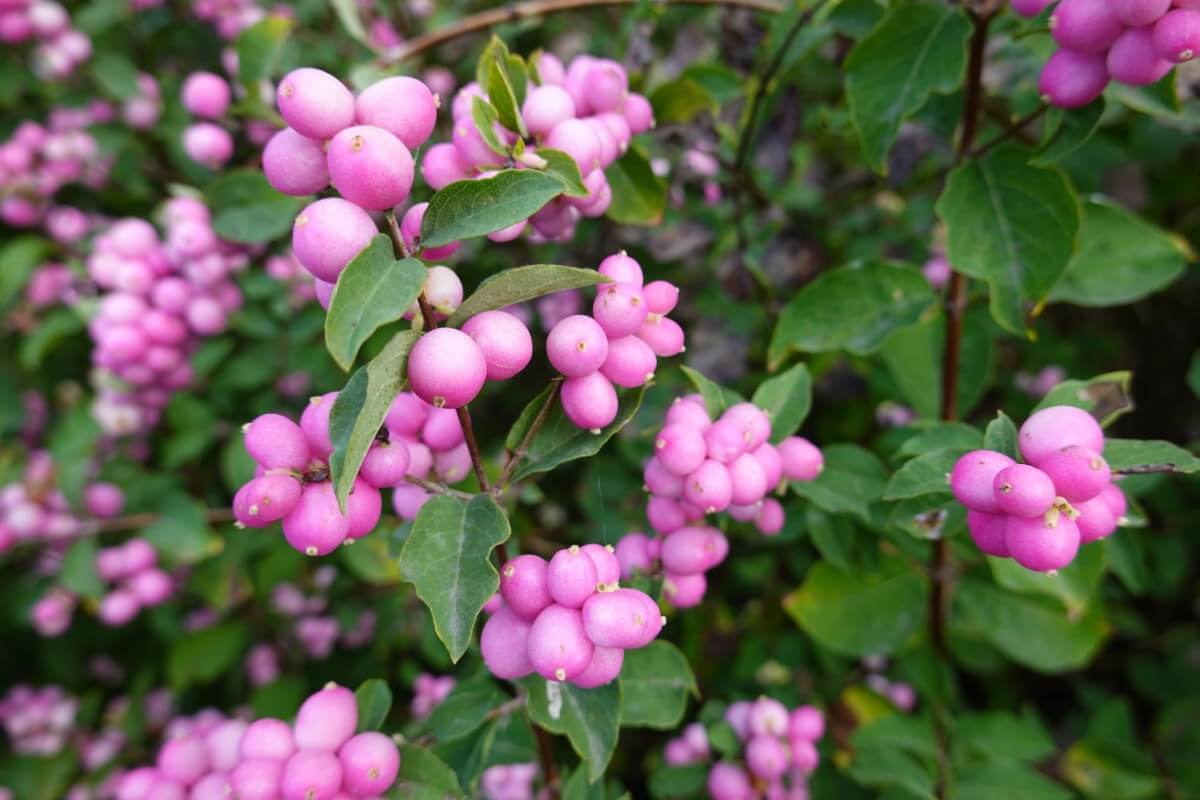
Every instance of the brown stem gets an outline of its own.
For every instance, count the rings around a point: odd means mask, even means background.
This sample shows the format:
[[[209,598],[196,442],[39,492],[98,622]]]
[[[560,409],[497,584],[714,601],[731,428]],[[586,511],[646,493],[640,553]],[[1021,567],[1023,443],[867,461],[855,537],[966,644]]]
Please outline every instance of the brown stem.
[[[393,242],[394,247],[402,258],[407,258],[412,255],[404,241],[401,230],[396,218],[394,210],[390,210],[385,213],[385,217],[388,228],[388,232]]]
[[[400,62],[450,41],[500,25],[582,8],[633,6],[641,4],[644,0],[526,0],[483,11],[436,30],[411,39],[401,47],[380,59],[380,63],[390,64]],[[704,6],[720,6],[744,8],[776,14],[784,9],[774,0],[656,0],[656,5]]]
[[[541,726],[534,724],[533,726],[538,743],[539,759],[543,774],[546,789],[550,800],[556,800],[560,797],[559,780],[553,752],[553,744],[550,734]]]
[[[1026,126],[1037,119],[1049,110],[1049,106],[1043,103],[1033,111],[1017,120],[1010,125],[1001,133],[981,146],[971,153],[971,157],[976,158],[981,157],[996,146],[1021,132]]]
[[[557,398],[562,381],[556,378],[552,382],[549,392],[544,402],[519,445],[512,453],[506,464],[499,485],[506,490],[519,463],[526,455],[534,438],[544,424],[554,403]]]
[[[156,522],[161,518],[161,514],[153,512],[145,512],[120,517],[92,520],[85,524],[81,535],[93,535],[146,527]],[[212,508],[205,511],[205,521],[213,523],[223,523],[232,521],[234,516],[230,508]]]
[[[448,495],[459,499],[468,500],[472,499],[473,495],[452,488],[439,483],[434,482],[408,475],[405,479],[407,483],[420,487],[431,493]]]
[[[1122,475],[1134,475],[1179,472],[1178,464],[1170,463],[1162,463],[1160,464],[1147,464],[1133,465],[1119,469],[1113,470],[1113,474]]]

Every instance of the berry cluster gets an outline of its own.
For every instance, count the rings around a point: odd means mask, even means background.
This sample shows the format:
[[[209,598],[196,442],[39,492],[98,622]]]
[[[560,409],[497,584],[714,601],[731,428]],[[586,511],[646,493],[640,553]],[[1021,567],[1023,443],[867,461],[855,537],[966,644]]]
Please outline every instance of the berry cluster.
[[[550,681],[567,681],[586,689],[608,684],[620,674],[625,650],[641,648],[653,641],[666,622],[654,600],[641,591],[619,586],[620,565],[611,548],[592,544],[561,549],[548,562],[539,556],[526,554],[509,561],[501,568],[500,589],[503,605],[491,615],[483,629],[480,642],[483,659],[495,677],[514,680],[535,672]]]
[[[61,687],[51,686],[38,689],[25,685],[14,685],[0,700],[0,722],[7,736],[7,743],[13,752],[22,755],[48,756],[56,754],[62,750],[73,730],[78,703],[78,699],[65,693]]]
[[[282,797],[303,800],[340,797],[365,798],[382,796],[395,781],[401,758],[395,742],[380,732],[354,733],[359,718],[354,693],[331,682],[303,702],[292,725],[276,718],[263,718],[250,723],[213,714],[211,718],[177,729],[159,750],[155,765],[132,770],[122,777],[117,788],[117,800],[151,800],[189,797],[193,800],[222,800],[231,796],[247,800]]]
[[[152,545],[144,539],[133,538],[119,546],[104,548],[97,553],[96,570],[101,579],[115,585],[101,600],[97,614],[103,624],[116,627],[128,624],[142,609],[160,605],[170,597],[174,586],[171,576],[158,567],[158,556]]]
[[[613,199],[604,169],[625,152],[633,135],[647,131],[653,126],[653,114],[647,98],[628,91],[628,76],[619,62],[582,55],[575,57],[566,67],[552,54],[543,53],[536,59],[536,85],[531,84],[520,112],[532,140],[517,160],[533,166],[544,162],[535,154],[538,146],[565,152],[577,163],[588,193],[585,197],[558,197],[528,219],[488,235],[492,241],[502,242],[514,240],[530,226],[536,240],[570,240],[580,217],[602,217]],[[474,98],[489,99],[478,83],[472,82],[458,92],[452,104],[453,132],[451,141],[432,146],[422,161],[421,171],[426,183],[436,191],[454,182],[485,176],[506,165],[506,156],[495,151],[485,140],[473,120]],[[517,132],[508,130],[498,122],[493,127],[498,139],[507,146],[516,143]]]
[[[1190,0],[1061,0],[1049,19],[1051,32],[1059,48],[1044,65],[1039,81],[1039,90],[1046,101],[1058,107],[1073,108],[1088,104],[1100,95],[1111,79],[1133,87],[1154,83],[1167,75],[1175,65],[1193,59],[1200,51],[1200,7]],[[1045,0],[1023,0],[1014,5],[1018,12],[1031,16],[1038,14],[1050,3]]]
[[[1050,392],[1053,388],[1064,381],[1067,377],[1065,369],[1058,365],[1049,365],[1034,373],[1023,371],[1018,372],[1014,377],[1014,385],[1023,392],[1036,399],[1040,399]]]
[[[538,766],[532,763],[498,765],[490,767],[483,772],[480,782],[484,800],[534,800],[535,794],[533,785],[538,772]]]
[[[561,386],[561,401],[564,414],[578,427],[597,432],[615,420],[618,409],[618,398],[614,385],[629,388],[640,387],[652,378],[657,366],[657,358],[677,355],[684,350],[684,333],[681,327],[667,316],[675,307],[680,292],[676,286],[666,281],[644,282],[642,269],[636,260],[623,252],[604,258],[597,270],[613,281],[598,287],[591,315],[573,314],[557,321],[550,330],[546,342],[547,355],[554,368],[566,378]]]
[[[344,631],[338,618],[326,612],[329,605],[327,591],[338,573],[332,565],[325,565],[315,570],[313,582],[318,592],[308,595],[292,583],[277,584],[272,591],[271,600],[273,610],[285,617],[293,620],[291,631],[303,652],[312,659],[322,659],[328,657],[339,640],[346,647],[360,647],[369,642],[374,633],[377,620],[374,611],[367,609],[360,613],[352,629]],[[271,651],[271,660],[261,652],[255,658],[255,666],[265,674],[271,672],[270,665],[279,663],[272,645],[260,644]],[[295,649],[284,643],[281,648],[293,653]],[[252,676],[252,683],[262,684]]]
[[[0,487],[0,554],[19,542],[63,543],[79,535],[83,530],[82,521],[72,514],[66,496],[56,487],[53,460],[48,451],[36,451],[30,454],[21,480]],[[84,487],[84,510],[93,518],[105,518],[118,515],[124,506],[124,495],[120,488],[110,483],[96,482]]]
[[[254,0],[191,0],[191,12],[200,20],[210,23],[219,35],[226,40],[234,40],[240,32],[262,20],[266,15],[266,11]],[[132,0],[135,8],[146,9],[162,5],[165,0]],[[275,4],[270,12],[274,15],[290,15],[291,7],[281,4]]]
[[[268,276],[288,287],[290,300],[293,306],[299,307],[318,298],[314,281],[310,274],[303,268],[290,249],[283,253],[270,256],[265,260],[264,271]],[[330,295],[326,294],[323,301],[323,306],[327,307]],[[282,392],[287,395],[293,392]]]
[[[85,129],[90,123],[111,120],[113,108],[106,103],[96,103],[94,108],[77,109],[61,108],[51,112],[46,126],[30,121],[23,121],[0,146],[0,222],[15,227],[32,227],[45,221],[52,235],[60,241],[77,241],[87,230],[86,224],[79,230],[82,211],[56,212],[52,197],[65,185],[78,182],[90,188],[99,188],[108,176],[109,162],[100,153],[96,140]]]
[[[770,444],[771,422],[766,413],[747,401],[728,407],[717,421],[712,421],[699,394],[676,399],[666,414],[663,427],[655,437],[653,457],[644,466],[644,482],[650,496],[645,513],[652,528],[660,534],[670,534],[713,513],[726,511],[736,520],[753,523],[766,536],[780,532],[785,520],[781,503],[767,496],[782,480],[813,481],[823,469],[824,461],[821,451],[804,437],[790,436],[777,446]]]
[[[216,73],[202,71],[191,73],[184,81],[181,91],[181,100],[184,108],[192,115],[201,119],[185,128],[182,135],[183,149],[193,161],[213,169],[218,169],[226,164],[233,155],[234,145],[233,137],[227,130],[216,123],[227,111],[232,99],[232,89],[227,81]]]
[[[137,93],[124,100],[121,106],[121,117],[128,127],[134,130],[141,131],[148,130],[155,125],[162,113],[162,102],[160,90],[157,81],[151,76],[145,73],[139,73],[136,80]]]
[[[416,397],[437,409],[453,410],[468,404],[478,395],[486,381],[506,380],[518,374],[527,366],[532,356],[532,337],[526,325],[510,312],[492,309],[473,316],[459,329],[444,327],[428,331],[412,346],[407,363],[409,385]],[[426,300],[443,314],[447,308],[456,308],[461,299],[462,287],[449,269],[430,269],[425,289]]]
[[[1024,463],[1018,463],[1004,453],[988,450],[971,451],[958,459],[948,480],[955,498],[968,509],[967,522],[972,539],[983,552],[996,557],[1010,557],[1029,570],[1053,573],[1073,562],[1080,545],[1111,535],[1126,510],[1126,498],[1112,480],[1110,469],[1103,457],[1104,435],[1100,426],[1090,414],[1073,406],[1055,406],[1036,411],[1019,429],[1018,444]]]
[[[95,343],[93,361],[99,369],[94,415],[106,433],[121,435],[145,432],[155,425],[172,392],[189,387],[193,378],[190,356],[198,338],[213,336],[225,330],[228,315],[242,306],[242,294],[230,276],[249,265],[249,251],[220,239],[212,227],[208,209],[197,199],[181,197],[168,201],[165,213],[167,236],[163,242],[152,224],[139,218],[121,219],[96,238],[86,265],[90,276],[104,292],[89,328]]]
[[[92,53],[92,43],[85,33],[71,27],[71,20],[66,8],[52,0],[9,0],[0,6],[0,43],[8,47],[34,41],[38,42],[33,54],[33,70],[42,78],[62,79],[68,76],[81,64],[89,59]]]
[[[407,477],[425,480],[433,476],[443,483],[452,484],[464,480],[472,467],[463,431],[456,412],[450,409],[433,407],[412,393],[403,392],[395,398],[385,419],[385,425],[393,447],[406,448],[409,458],[407,472],[394,485],[393,508],[402,519],[413,521],[420,509],[431,496],[428,491],[420,486],[405,482]]]
[[[685,527],[673,531],[662,538],[649,537],[639,532],[630,533],[619,540],[615,551],[622,569],[622,577],[629,578],[639,573],[646,575],[663,574],[663,596],[677,608],[692,608],[701,602],[708,588],[705,573],[721,564],[728,554],[729,544],[724,534],[714,527]]]
[[[414,695],[411,702],[410,709],[414,718],[419,719],[429,716],[455,688],[457,682],[453,676],[437,676],[426,673],[420,673],[416,678],[413,685]]]

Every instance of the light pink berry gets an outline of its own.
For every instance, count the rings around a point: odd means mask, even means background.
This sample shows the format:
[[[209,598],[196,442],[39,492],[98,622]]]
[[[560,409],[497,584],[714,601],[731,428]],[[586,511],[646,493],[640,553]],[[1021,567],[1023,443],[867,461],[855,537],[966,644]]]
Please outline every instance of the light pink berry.
[[[332,184],[344,198],[361,207],[372,210],[385,210],[404,202],[411,192],[414,175],[413,160],[408,148],[395,136],[383,129],[369,125],[358,125],[341,130],[330,142],[327,152],[327,161]]]
[[[492,380],[506,380],[520,373],[528,364],[532,357],[532,338],[527,326],[512,314],[499,310],[491,310],[472,316],[461,329],[475,341],[483,352],[487,367],[487,379]]]
[[[345,743],[354,733],[358,720],[357,706],[354,694],[351,690],[330,682],[319,691],[309,696],[298,710],[293,732],[298,750],[318,750],[335,751]]]
[[[374,221],[361,207],[344,199],[331,197],[318,200],[308,206],[297,216],[293,229],[292,243],[294,254],[303,266],[317,278],[334,284],[344,267],[368,246],[378,231]]]
[[[364,89],[358,96],[355,102],[357,120],[361,124],[374,126],[384,129],[396,137],[410,150],[415,150],[429,138],[436,124],[438,105],[437,99],[425,84],[419,80],[405,76],[396,76],[383,79]]]
[[[436,407],[458,408],[472,401],[479,393],[487,377],[487,364],[483,351],[469,335],[453,328],[439,328],[424,334],[412,348],[408,360],[408,376],[411,389],[417,396]]]
[[[571,682],[582,688],[595,688],[609,683],[618,677],[623,666],[624,650],[617,647],[603,647],[597,646],[594,651],[593,657],[584,671],[574,677]]]
[[[655,460],[666,470],[676,475],[687,476],[700,467],[707,457],[707,447],[704,434],[695,428],[679,424],[667,424],[654,439]]]
[[[483,628],[480,641],[481,652],[485,663],[492,674],[499,678],[507,680],[515,680],[530,674],[534,669],[529,656],[529,642],[531,623],[524,620],[516,614],[508,606],[503,606],[488,619]]]
[[[1054,406],[1037,411],[1026,420],[1019,430],[1018,441],[1021,454],[1026,463],[1039,466],[1042,459],[1070,445],[1077,445],[1102,453],[1104,446],[1104,434],[1099,424],[1092,416],[1082,409],[1071,406]]]
[[[600,371],[578,377],[567,378],[562,385],[560,396],[564,414],[577,426],[597,433],[613,422],[619,409],[619,402],[614,386]]]
[[[290,128],[285,128],[272,136],[263,151],[262,164],[264,174],[271,186],[282,193],[295,196],[303,196],[322,191],[329,185],[330,179],[325,151],[320,141],[307,138]]]
[[[288,73],[279,84],[276,94],[279,111],[289,125],[304,136],[322,140],[331,138],[341,130],[354,124],[355,118],[355,104],[354,97],[350,90],[335,77],[325,71],[313,68],[301,68]]]
[[[338,752],[343,777],[342,788],[356,797],[382,796],[394,782],[400,767],[400,755],[396,744],[387,736],[378,732],[371,731],[358,734],[349,739]]]
[[[698,468],[687,476],[684,487],[684,498],[709,513],[723,511],[732,501],[732,483],[729,471],[725,465],[714,459],[707,459]]]
[[[639,263],[623,251],[605,258],[597,268],[599,272],[619,284],[627,284],[637,287],[641,287],[644,281],[643,272]]]
[[[240,757],[243,762],[259,759],[275,760],[282,764],[296,749],[290,725],[280,720],[268,717],[256,720],[248,726],[242,736],[239,746]]]
[[[459,154],[457,149],[452,143],[440,143],[431,147],[425,152],[421,162],[422,177],[427,185],[435,191],[439,191],[449,184],[467,179],[473,176],[473,166],[465,161]]]
[[[1080,541],[1084,544],[1104,538],[1114,532],[1118,525],[1118,517],[1102,495],[1089,500],[1073,504],[1074,509],[1078,512],[1078,516],[1075,520],[1080,536]]]
[[[335,800],[342,783],[342,769],[341,762],[331,751],[315,750],[301,750],[291,756],[284,765],[280,782],[280,792],[281,800]]]
[[[554,85],[542,85],[529,91],[522,107],[522,116],[528,129],[534,136],[541,137],[547,136],[555,126],[566,120],[576,118],[576,109],[571,96],[561,87]]]
[[[547,356],[556,370],[568,377],[581,377],[598,371],[608,355],[608,339],[602,327],[593,318],[582,315],[572,315],[561,320],[551,329],[546,342]]]
[[[615,283],[602,285],[597,289],[597,296],[593,305],[593,317],[610,339],[615,339],[636,334],[646,319],[648,311],[646,302],[639,288],[632,284]]]
[[[247,451],[258,464],[267,469],[284,469],[302,471],[306,468],[311,458],[308,445],[303,431],[295,422],[280,414],[269,413],[259,416],[248,425],[245,431],[244,442]]]
[[[1028,569],[1043,572],[1054,571],[1068,566],[1076,555],[1080,542],[1080,534],[1077,526],[1066,514],[1052,513],[1053,523],[1044,518],[1029,518],[1009,517],[1006,525],[1005,538],[1006,546],[1012,558]]]
[[[1111,480],[1111,471],[1106,461],[1096,452],[1085,447],[1068,446],[1042,459],[1039,466],[1052,481],[1057,493],[1072,503],[1086,501],[1095,497],[1108,486]]]
[[[299,501],[293,511],[282,519],[282,529],[286,539],[295,549],[309,556],[327,555],[344,542],[350,530],[350,519],[340,512],[334,490],[330,481],[305,485]]]
[[[1022,464],[1016,464],[999,471],[993,481],[993,487],[996,504],[1001,512],[1022,517],[1033,517],[1040,516],[1050,509],[1057,494],[1053,482],[1048,475],[1038,468]]]
[[[965,454],[956,461],[950,477],[950,487],[957,500],[969,509],[994,514],[1000,511],[995,494],[994,485],[995,477],[1001,470],[1014,465],[1014,461],[1005,454],[989,450],[975,450]]]
[[[181,92],[182,103],[185,109],[193,115],[210,119],[217,119],[224,115],[231,101],[232,94],[229,84],[222,78],[214,73],[201,71],[192,73],[185,79]]]
[[[550,597],[559,605],[568,608],[577,609],[582,607],[587,599],[597,591],[599,577],[593,560],[576,545],[558,551],[550,560],[546,572],[546,587]]]
[[[530,627],[528,642],[529,661],[537,672],[548,680],[568,681],[583,673],[593,658],[595,647],[586,635],[580,610],[554,604],[542,611]]]
[[[324,460],[331,454],[333,448],[330,436],[329,421],[331,412],[337,397],[338,392],[332,392],[312,397],[301,416],[300,427],[304,434],[306,442],[312,455],[316,458]]]
[[[504,600],[506,607],[522,619],[532,622],[542,610],[549,606],[553,601],[547,587],[547,577],[548,565],[544,558],[530,554],[524,554],[508,561],[500,571],[500,593]]]
[[[621,589],[615,591],[594,593],[582,607],[582,618],[586,636],[598,647],[611,647],[629,649],[642,646],[645,642],[649,617],[646,604],[633,590]]]

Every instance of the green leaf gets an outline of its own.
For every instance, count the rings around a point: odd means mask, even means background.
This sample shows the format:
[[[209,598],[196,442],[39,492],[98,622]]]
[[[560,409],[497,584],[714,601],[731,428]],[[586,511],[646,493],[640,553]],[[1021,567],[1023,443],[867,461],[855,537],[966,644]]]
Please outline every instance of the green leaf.
[[[436,633],[454,662],[458,661],[469,647],[475,622],[483,606],[499,588],[499,576],[490,559],[492,550],[506,541],[510,534],[509,523],[503,512],[489,496],[478,495],[465,502],[449,495],[440,495],[427,502],[420,511],[400,554],[400,566],[406,580],[413,583],[418,595],[430,609]]]
[[[588,287],[608,282],[608,278],[596,270],[548,264],[535,264],[508,269],[494,274],[481,283],[474,293],[467,297],[447,322],[449,326],[458,327],[477,314],[488,310],[499,309],[549,294],[561,291]]]
[[[869,263],[842,267],[825,272],[797,292],[781,313],[770,343],[768,358],[770,369],[777,368],[791,352],[820,352],[843,349],[860,356],[874,352],[894,329],[916,321],[935,299],[932,290],[919,270],[908,266],[883,263]]]
[[[32,235],[22,235],[11,238],[0,249],[0,307],[6,304],[23,290],[35,267],[41,263],[51,248],[51,244],[48,240]]]
[[[74,409],[55,426],[49,437],[49,449],[54,461],[56,486],[64,493],[71,507],[78,508],[82,502],[83,490],[88,479],[91,462],[101,435],[101,430],[85,403]]]
[[[895,747],[868,747],[857,750],[849,767],[848,775],[856,782],[867,786],[896,789],[896,793],[885,793],[880,796],[888,799],[897,798],[925,800],[934,800],[936,796],[933,792],[934,782],[931,766],[909,753]]]
[[[670,642],[658,640],[643,648],[626,651],[620,676],[621,690],[621,725],[627,727],[646,727],[666,730],[673,729],[679,725],[686,710],[688,693],[698,696],[699,692],[693,673],[685,655]]]
[[[286,17],[271,14],[238,34],[235,45],[238,56],[238,79],[245,87],[256,86],[259,82],[269,78],[290,35],[294,22]],[[340,16],[341,10],[338,6],[342,0],[331,0]]]
[[[859,135],[868,164],[879,173],[886,174],[888,154],[904,119],[921,109],[933,93],[946,94],[958,88],[962,81],[966,62],[966,47],[972,25],[960,9],[928,4],[913,4],[891,9],[854,48],[845,62],[847,96],[851,119]]]
[[[453,800],[464,796],[455,772],[428,750],[413,744],[400,744],[400,766],[396,781],[388,793],[388,798],[402,798],[409,800]]]
[[[1042,141],[1029,163],[1040,167],[1049,166],[1065,158],[1087,142],[1098,128],[1105,109],[1105,100],[1101,97],[1084,107],[1075,109],[1050,108],[1047,114]]]
[[[1025,569],[1010,558],[987,558],[988,565],[997,584],[1006,589],[1023,594],[1037,594],[1057,598],[1072,617],[1080,615],[1092,601],[1104,575],[1106,565],[1105,550],[1101,547],[1082,547],[1074,561],[1054,576]]]
[[[956,448],[930,451],[909,460],[892,475],[882,496],[884,500],[897,500],[932,495],[950,495],[948,476],[958,458],[962,455],[963,451]]]
[[[72,747],[67,747],[56,755],[49,757],[7,755],[0,763],[0,785],[11,792],[13,797],[23,800],[58,800],[69,796],[72,782],[79,775],[80,765]]]
[[[796,432],[807,417],[812,404],[812,380],[806,364],[799,364],[781,374],[764,381],[756,390],[752,398],[753,404],[767,412],[771,422],[771,442],[776,444]]]
[[[1149,800],[1166,796],[1150,755],[1134,748],[1096,739],[1085,739],[1072,745],[1061,760],[1061,774],[1086,796],[1098,800]]]
[[[467,735],[481,727],[488,719],[488,714],[509,701],[511,697],[500,689],[490,676],[484,675],[457,685],[451,693],[433,710],[424,727],[434,735],[439,743],[451,741]]]
[[[565,195],[573,197],[587,197],[589,193],[587,188],[583,181],[577,162],[569,155],[563,151],[547,148],[537,148],[536,155],[547,162],[544,171],[557,177],[562,181],[566,188]]]
[[[940,415],[943,359],[946,321],[944,315],[938,310],[934,313],[924,315],[916,324],[897,329],[882,343],[880,353],[903,397],[921,417],[936,418]],[[991,382],[994,357],[995,326],[984,308],[975,308],[968,311],[963,321],[960,345],[957,403],[958,416],[965,418]]]
[[[1077,250],[1061,279],[1050,294],[1050,302],[1066,302],[1081,306],[1102,307],[1128,304],[1164,288],[1181,276],[1189,249],[1185,241],[1112,204],[1100,201],[1088,201],[1083,206],[1083,219]]]
[[[843,514],[828,514],[812,504],[807,504],[804,508],[805,528],[814,545],[823,558],[833,565],[845,569],[853,569],[852,555],[857,539],[855,526],[851,518]]]
[[[1002,411],[997,411],[996,418],[989,422],[985,430],[983,446],[988,449],[1003,453],[1015,459],[1019,457],[1018,442],[1018,433],[1017,428],[1011,419]]]
[[[1108,438],[1105,443],[1104,456],[1113,471],[1136,470],[1141,467],[1151,466],[1170,468],[1165,471],[1189,474],[1200,470],[1200,459],[1176,445],[1166,441],[1156,440],[1137,440]]]
[[[347,370],[351,367],[362,344],[381,327],[400,319],[416,300],[422,289],[427,270],[419,260],[412,258],[395,261],[391,239],[381,233],[348,264],[339,276],[331,299],[325,322],[326,347],[338,365]]]
[[[1009,800],[1018,796],[1024,800],[1070,800],[1073,794],[1031,767],[1007,761],[992,760],[979,764],[974,764],[963,770],[954,783],[956,800]]]
[[[960,632],[984,639],[1016,662],[1041,672],[1052,673],[1076,669],[1088,663],[1107,637],[1110,629],[1097,604],[1090,606],[1082,616],[1069,615],[1059,602],[1050,598],[1014,593],[981,581],[968,578],[961,582],[953,598],[952,623]]]
[[[884,557],[876,570],[845,570],[824,562],[817,562],[809,571],[803,584],[784,599],[784,608],[803,630],[824,646],[842,655],[861,656],[894,652],[923,623],[926,583],[901,558]]]
[[[527,707],[531,721],[553,733],[566,735],[576,753],[586,762],[589,781],[594,782],[601,778],[616,747],[621,721],[622,696],[620,680],[594,689],[583,689],[568,683],[550,682],[535,676],[521,680],[527,694]]]
[[[481,96],[472,97],[471,121],[484,141],[496,154],[506,158],[510,155],[508,147],[500,138],[494,127],[498,122],[498,114],[494,106]]]
[[[208,525],[205,506],[183,493],[173,493],[165,496],[157,507],[158,515],[155,521],[141,531],[141,536],[147,540],[173,564],[193,564],[211,554],[214,542],[213,533]]]
[[[569,773],[565,778],[561,795],[562,800],[605,800],[605,785],[601,782],[593,784],[588,781],[588,772],[584,769],[578,769]]]
[[[167,653],[166,668],[168,683],[173,690],[179,691],[194,685],[209,683],[230,672],[242,655],[251,638],[249,629],[241,622],[224,622],[175,639]]]
[[[655,122],[662,125],[677,124],[689,124],[698,116],[705,113],[715,113],[718,107],[715,97],[699,82],[689,77],[681,77],[659,85],[650,93],[649,100],[653,109]]]
[[[163,465],[171,470],[196,461],[201,458],[211,445],[219,428],[216,408],[191,394],[176,394],[166,408],[166,420],[171,431],[170,435],[162,438],[161,452]]]
[[[520,107],[509,71],[509,56],[507,48],[498,37],[493,36],[493,40],[484,52],[481,65],[485,80],[481,82],[485,89],[488,99],[496,110],[499,121],[509,130],[517,133],[523,138],[528,138],[528,132],[521,117]]]
[[[704,791],[711,766],[705,762],[679,766],[663,765],[649,774],[649,790],[652,798],[688,798],[700,796]]]
[[[330,436],[334,448],[329,460],[330,475],[342,510],[362,463],[384,421],[391,404],[405,383],[408,353],[419,337],[413,330],[396,333],[377,356],[354,372],[337,397],[330,415]]]
[[[353,0],[330,0],[331,5],[342,26],[351,37],[362,44],[369,41],[367,33],[361,15],[361,5]]]
[[[384,679],[372,678],[361,683],[355,691],[355,696],[358,713],[357,732],[376,731],[381,729],[392,706],[393,696],[389,686]]]
[[[535,436],[524,459],[513,475],[513,480],[518,481],[535,474],[549,471],[566,462],[595,455],[619,431],[633,419],[641,405],[647,386],[625,392],[621,398],[617,416],[609,426],[596,433],[579,428],[565,416],[558,401],[549,412],[542,427]],[[515,449],[523,439],[544,402],[548,388],[527,405],[506,438],[509,449]]]
[[[422,222],[421,244],[423,248],[438,247],[456,241],[497,231],[526,219],[564,191],[564,184],[558,177],[536,170],[522,170],[506,169],[488,178],[453,183],[433,195]]]
[[[37,325],[32,332],[21,338],[19,345],[18,360],[26,370],[35,371],[40,370],[48,355],[63,341],[84,331],[86,327],[85,320],[75,308],[54,308]]]
[[[865,522],[870,522],[870,504],[881,498],[887,482],[886,470],[877,457],[869,451],[854,445],[840,444],[822,448],[826,466],[815,480],[806,482],[792,481],[789,486],[793,492],[808,499],[820,508],[831,513],[852,513]]]
[[[1072,188],[1060,170],[1029,166],[1025,151],[1007,145],[953,169],[936,204],[936,212],[947,228],[947,258],[960,272],[989,283],[991,315],[1002,328],[1019,335],[1025,334],[1029,318],[1034,317],[1070,263],[1080,222],[1080,206]]]
[[[986,711],[988,712],[962,714],[954,720],[952,738],[954,746],[969,750],[980,756],[990,758],[1009,758],[1026,762],[1037,762],[1049,757],[1056,752],[1055,744],[1039,720],[1031,714],[1020,716],[1004,711]]]
[[[626,153],[606,168],[605,175],[612,193],[612,200],[606,214],[609,219],[619,224],[626,225],[655,226],[661,223],[666,204],[667,184],[653,173],[647,156],[636,146],[630,146]]]
[[[106,591],[107,586],[99,577],[96,567],[97,546],[95,536],[86,536],[73,542],[63,558],[59,579],[63,586],[74,594],[98,600]]]
[[[139,94],[138,77],[138,69],[130,59],[117,50],[102,50],[94,55],[88,63],[89,69],[100,89],[112,99],[120,101],[126,100]]]
[[[206,188],[206,201],[213,212],[213,227],[222,238],[235,242],[249,244],[265,243],[280,237],[291,229],[296,216],[308,199],[287,196],[272,188],[260,170],[242,169],[224,173]]]
[[[902,458],[910,458],[933,450],[950,449],[962,452],[980,448],[983,444],[983,438],[975,427],[961,422],[946,422],[936,424],[918,433],[905,441],[897,450],[896,455]]]
[[[697,370],[687,366],[681,366],[680,369],[704,399],[706,409],[711,418],[716,419],[729,407],[741,401],[741,397],[735,392],[720,385],[709,379]]]
[[[1057,385],[1039,401],[1035,410],[1057,405],[1072,405],[1086,410],[1099,420],[1102,426],[1107,426],[1117,418],[1133,410],[1133,401],[1129,393],[1133,374],[1127,371],[1119,371],[1104,374],[1085,380],[1070,379]]]

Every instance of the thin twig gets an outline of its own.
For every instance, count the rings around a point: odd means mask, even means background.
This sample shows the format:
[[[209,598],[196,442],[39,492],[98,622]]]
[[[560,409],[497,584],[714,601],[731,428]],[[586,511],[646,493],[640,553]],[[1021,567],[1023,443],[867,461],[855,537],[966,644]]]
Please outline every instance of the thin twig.
[[[501,25],[577,9],[639,5],[645,0],[527,0],[483,11],[436,30],[411,39],[402,46],[380,58],[377,63],[394,65],[453,40]],[[719,6],[743,8],[770,13],[780,13],[784,7],[774,0],[656,0],[655,5],[704,6]]]
[[[558,379],[554,379],[546,398],[522,440],[509,458],[500,479],[499,484],[503,490],[507,488],[520,461],[526,456],[534,438],[544,424],[554,403],[557,398],[562,381]]]
[[[85,536],[147,527],[161,519],[162,515],[155,512],[140,513],[106,519],[91,520],[84,524],[80,535]],[[223,523],[233,521],[234,517],[231,508],[211,508],[205,510],[205,518],[208,523]]]
[[[553,743],[549,733],[542,726],[534,724],[539,753],[539,759],[541,766],[546,790],[551,800],[557,800],[560,796],[559,780],[553,752]]]
[[[975,150],[970,154],[972,158],[980,158],[996,146],[1022,131],[1026,126],[1037,119],[1049,110],[1049,106],[1045,102],[1033,111],[1014,122],[1001,133]]]
[[[1114,475],[1134,475],[1164,473],[1180,472],[1178,465],[1173,463],[1162,463],[1158,464],[1149,464],[1133,465],[1111,471]]]
[[[451,488],[442,484],[419,478],[412,475],[407,475],[405,479],[407,483],[420,487],[431,493],[447,495],[464,500],[471,500],[475,495]]]

